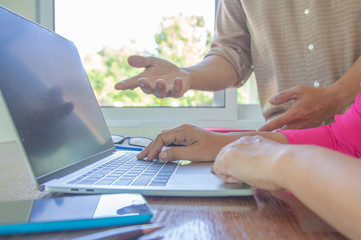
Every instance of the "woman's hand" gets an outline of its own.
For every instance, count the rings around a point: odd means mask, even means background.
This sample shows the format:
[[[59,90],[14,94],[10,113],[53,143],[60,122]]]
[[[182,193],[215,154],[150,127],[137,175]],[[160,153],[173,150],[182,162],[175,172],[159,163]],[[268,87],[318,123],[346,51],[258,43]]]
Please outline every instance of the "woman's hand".
[[[154,141],[138,154],[138,159],[148,158],[146,159],[151,160],[158,158],[165,161],[182,160],[188,160],[200,162],[213,161],[222,147],[235,140],[237,136],[230,134],[217,133],[205,130],[204,129],[189,125],[184,125],[170,130],[164,131],[158,135]]]
[[[276,180],[275,172],[274,172],[276,164],[283,158],[288,156],[290,153],[289,149],[294,146],[278,143],[260,136],[245,136],[247,137],[242,137],[222,148],[217,156],[212,170],[223,180],[228,183],[244,182],[250,185],[269,190],[278,190],[283,189]]]

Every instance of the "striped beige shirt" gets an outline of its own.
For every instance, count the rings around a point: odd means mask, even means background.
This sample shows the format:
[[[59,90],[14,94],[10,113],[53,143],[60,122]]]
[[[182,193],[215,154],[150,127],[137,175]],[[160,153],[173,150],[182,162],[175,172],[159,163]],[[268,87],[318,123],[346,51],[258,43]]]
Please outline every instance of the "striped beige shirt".
[[[265,118],[269,119],[289,108],[289,104],[273,106],[268,103],[269,98],[280,91],[299,85],[325,87],[336,81],[356,60],[361,54],[361,0],[220,0],[218,11],[215,35],[211,49],[207,55],[216,54],[225,57],[235,68],[239,76],[238,86],[243,85],[253,70],[256,77],[261,107]]]

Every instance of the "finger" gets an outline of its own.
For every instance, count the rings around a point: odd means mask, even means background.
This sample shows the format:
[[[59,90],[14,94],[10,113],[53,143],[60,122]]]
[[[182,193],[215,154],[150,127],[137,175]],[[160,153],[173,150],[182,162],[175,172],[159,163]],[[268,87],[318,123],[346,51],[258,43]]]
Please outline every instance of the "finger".
[[[292,88],[284,91],[282,91],[270,98],[269,102],[274,105],[282,104],[292,100],[298,99],[300,95],[298,88]]]
[[[138,76],[137,76],[130,78],[123,81],[119,81],[119,82],[114,85],[116,86],[114,86],[116,90],[126,90],[130,89],[131,90],[137,88],[139,85],[138,80]]]
[[[309,122],[302,119],[298,121],[296,120],[289,123],[285,126],[281,129],[283,130],[288,129],[296,129],[313,128],[322,125],[322,122]]]
[[[139,153],[136,155],[138,156],[136,156],[138,160],[142,160],[146,158],[148,154],[150,149],[153,142],[151,143],[146,147]]]
[[[159,158],[159,155],[162,150],[164,146],[167,146],[173,143],[176,143],[176,133],[172,133],[174,132],[170,130],[171,131],[167,131],[163,132],[156,137],[156,138],[150,145],[146,156],[148,160],[152,160],[156,158]]]
[[[173,89],[171,93],[171,96],[175,98],[177,98],[182,97],[182,93],[183,83],[182,79],[178,78],[176,78],[174,82]]]
[[[288,124],[294,120],[293,114],[289,111],[286,112],[282,114],[278,117],[268,122],[261,127],[258,131],[271,131],[287,127]]]
[[[130,66],[137,68],[146,68],[152,65],[156,60],[156,58],[150,57],[146,57],[135,55],[128,57],[128,62]]]
[[[143,92],[147,94],[153,94],[154,92],[154,91],[149,82],[147,78],[139,78],[138,81],[138,83]]]
[[[243,182],[239,180],[239,179],[225,173],[219,172],[217,173],[215,173],[218,177],[222,179],[225,183],[231,183],[231,184]]]
[[[165,83],[164,79],[158,79],[156,82],[155,96],[159,97],[157,98],[162,98],[167,97],[166,88],[166,81]]]
[[[226,176],[226,179],[225,177],[224,182],[229,183],[238,183],[242,182],[238,179],[232,176]]]
[[[128,57],[128,62],[130,66],[138,68],[147,68],[149,67],[157,61],[157,59],[152,57],[144,57],[135,55]],[[135,76],[126,80],[118,82],[115,86],[115,89],[120,90],[136,89],[139,85],[139,81],[137,80],[141,77],[141,73],[140,75]]]

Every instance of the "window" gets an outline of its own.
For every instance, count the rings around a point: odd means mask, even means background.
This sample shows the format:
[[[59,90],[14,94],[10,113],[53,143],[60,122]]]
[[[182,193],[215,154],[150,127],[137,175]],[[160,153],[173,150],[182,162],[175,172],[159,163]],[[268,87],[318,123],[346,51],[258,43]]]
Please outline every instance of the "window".
[[[151,107],[162,106],[185,107],[212,106],[213,98],[213,92],[197,91],[189,91],[180,99],[170,98],[159,99],[151,95],[144,94],[140,89],[123,91],[115,91],[113,87],[117,81],[126,79],[139,73],[144,70],[130,67],[127,63],[128,56],[133,55],[154,56],[166,59],[181,67],[194,65],[201,61],[204,55],[208,50],[213,35],[215,4],[208,0],[200,0],[196,1],[190,0],[178,1],[158,0],[56,0],[55,5],[55,31],[73,41],[78,47],[83,63],[96,95],[100,106],[125,107],[132,106],[141,107],[146,106]]]
[[[216,1],[202,0],[184,0],[180,1],[158,0],[54,0],[52,8],[54,15],[54,26],[56,32],[73,41],[78,47],[82,60],[99,103],[102,107],[105,118],[110,126],[117,126],[121,122],[142,118],[146,121],[171,121],[175,119],[179,122],[221,120],[238,120],[239,104],[253,104],[258,103],[254,81],[249,81],[245,87],[218,92],[190,91],[186,93],[184,97],[177,99],[170,98],[160,99],[145,94],[140,90],[118,91],[114,89],[114,83],[139,73],[143,70],[131,68],[126,61],[127,57],[132,54],[151,55],[167,59],[179,66],[189,66],[199,62],[207,51],[213,34]],[[40,16],[46,9],[47,1],[40,1]],[[255,111],[260,111],[257,105]]]

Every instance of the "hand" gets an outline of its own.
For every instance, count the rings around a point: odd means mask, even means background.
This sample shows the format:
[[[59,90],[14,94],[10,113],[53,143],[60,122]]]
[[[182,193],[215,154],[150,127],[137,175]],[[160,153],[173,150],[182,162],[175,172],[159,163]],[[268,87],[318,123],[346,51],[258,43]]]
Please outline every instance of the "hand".
[[[291,146],[278,143],[260,136],[246,136],[235,141],[222,148],[216,158],[212,171],[220,177],[224,182],[231,183],[244,182],[250,185],[269,190],[281,190],[282,188],[275,182],[273,172],[274,166],[280,158],[281,154],[285,155],[288,152],[284,150]]]
[[[341,101],[337,101],[334,94],[330,91],[328,87],[324,88],[318,88],[303,86],[298,86],[281,92],[271,98],[269,103],[276,105],[284,103],[293,100],[294,102],[293,106],[284,113],[262,126],[258,131],[271,131],[277,129],[296,129],[316,127],[322,125],[324,121],[328,120],[344,108]]]
[[[158,158],[164,161],[182,160],[188,160],[200,162],[213,161],[222,147],[236,139],[237,138],[228,135],[209,131],[190,125],[182,125],[182,126],[160,133],[154,141],[138,154],[137,158],[142,159],[147,158],[147,160],[151,160]],[[162,148],[171,144],[181,145],[183,146],[175,146]]]
[[[114,87],[118,90],[122,90],[133,89],[139,87],[147,94],[153,94],[159,98],[170,97],[178,98],[184,95],[185,92],[190,89],[191,83],[191,76],[188,72],[165,60],[153,57],[131,56],[128,59],[128,63],[132,66],[138,68],[146,68],[142,73],[138,75],[123,81],[118,82]]]

